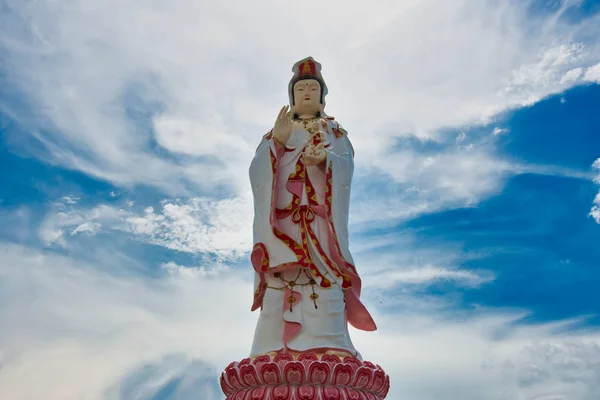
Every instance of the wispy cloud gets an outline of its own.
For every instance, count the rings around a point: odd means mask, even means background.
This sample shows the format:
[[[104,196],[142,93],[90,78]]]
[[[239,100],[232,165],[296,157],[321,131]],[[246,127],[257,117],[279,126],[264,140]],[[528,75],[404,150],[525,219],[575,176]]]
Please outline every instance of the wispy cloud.
[[[0,262],[0,287],[4,299],[0,308],[0,322],[4,328],[0,334],[0,348],[2,352],[2,367],[0,371],[0,398],[51,398],[72,399],[86,397],[93,399],[123,398],[117,395],[105,397],[105,393],[132,372],[147,363],[154,363],[171,354],[185,354],[163,374],[179,373],[193,359],[201,360],[213,368],[223,368],[228,360],[244,355],[250,347],[251,334],[239,338],[239,332],[249,329],[255,317],[249,311],[246,294],[251,295],[251,281],[229,274],[218,274],[214,276],[183,275],[166,271],[159,281],[136,276],[114,276],[83,261],[39,252],[33,249],[1,244],[3,258]],[[150,393],[147,386],[143,392]]]
[[[50,211],[41,223],[38,234],[44,245],[48,246],[57,245],[63,247],[69,247],[67,237],[81,234],[95,235],[101,232],[121,231],[126,233],[136,240],[164,247],[173,250],[196,254],[211,254],[226,259],[236,259],[248,253],[252,246],[252,201],[246,197],[216,200],[211,198],[195,197],[183,200],[163,200],[157,210],[152,207],[137,211],[131,209],[132,205],[125,209],[107,205],[98,205],[91,208],[77,207],[66,208],[62,206]]]
[[[590,212],[590,216],[594,218],[596,222],[600,224],[600,191],[596,196],[593,203],[594,203]],[[594,181],[600,186],[600,158],[593,163],[592,167],[596,174]]]
[[[512,137],[497,116],[581,84],[600,83],[600,13],[576,20],[562,15],[580,2],[563,1],[557,12],[531,16],[530,1],[479,2],[407,1],[382,4],[307,1],[288,5],[272,0],[255,3],[232,0],[219,2],[132,0],[72,1],[67,5],[47,0],[31,3],[8,0],[0,33],[1,75],[14,97],[0,97],[0,109],[23,126],[14,149],[113,183],[103,204],[75,190],[58,195],[39,225],[28,205],[0,212],[19,241],[33,228],[47,250],[0,243],[0,398],[150,399],[172,386],[172,398],[219,399],[216,376],[225,365],[248,354],[257,315],[250,313],[252,269],[243,262],[252,245],[252,205],[246,171],[261,135],[269,129],[280,106],[287,101],[286,89],[292,63],[310,54],[322,62],[330,91],[327,110],[347,128],[357,153],[351,215],[351,248],[365,285],[364,298],[381,329],[374,333],[352,331],[354,342],[366,358],[381,364],[393,377],[391,398],[485,400],[590,400],[600,398],[599,332],[576,329],[583,319],[546,323],[523,323],[528,311],[456,305],[462,289],[476,292],[496,283],[497,272],[469,267],[475,254],[466,254],[460,243],[427,242],[409,230],[387,229],[413,217],[451,208],[473,206],[501,192],[510,176],[531,173],[600,181],[600,158],[586,171],[505,159],[494,146]],[[111,243],[118,236],[153,245],[175,259],[133,259]],[[159,189],[157,202],[127,195],[141,185]],[[591,206],[590,216],[600,224],[600,192]],[[453,295],[430,295],[437,285],[457,289]],[[146,277],[139,265],[161,264]],[[329,16],[324,18],[295,18],[302,15]],[[12,107],[16,101],[32,108]]]
[[[105,392],[104,399],[121,399],[136,400],[157,399],[190,400],[196,398],[207,400],[216,400],[222,398],[221,390],[215,377],[219,371],[201,360],[188,357],[183,354],[171,354],[141,366],[128,373],[113,386]]]
[[[218,399],[215,388],[217,373],[230,362],[247,354],[257,316],[248,311],[252,291],[250,270],[225,270],[208,273],[181,273],[182,266],[171,264],[160,279],[102,272],[95,264],[5,243],[0,245],[0,288],[4,299],[0,304],[2,367],[0,371],[0,398],[122,399],[148,398],[179,378],[188,384],[179,388],[182,397],[191,390],[206,394],[205,400]],[[442,395],[467,399],[537,398],[543,394],[566,400],[584,400],[599,395],[596,343],[600,338],[596,332],[561,334],[572,322],[567,321],[544,325],[522,325],[517,322],[524,314],[481,309],[458,318],[436,308],[418,307],[418,314],[403,306],[391,315],[370,304],[381,329],[374,333],[352,331],[354,342],[366,358],[380,363],[394,378],[390,398],[436,399]]]
[[[411,298],[400,298],[396,301],[392,301],[390,297],[397,297],[398,290],[411,296],[422,295],[422,303],[435,302],[434,298],[425,300],[424,289],[437,284],[448,284],[456,288],[480,288],[496,278],[492,271],[472,269],[468,270],[461,267],[464,262],[482,257],[482,254],[465,254],[457,245],[440,242],[424,244],[417,232],[405,228],[403,231],[386,234],[381,233],[375,236],[355,236],[351,247],[357,267],[370,294],[375,299],[385,298],[387,307],[391,303],[402,307],[401,302],[406,301],[413,302]]]
[[[594,179],[594,174],[588,171],[553,165],[536,164],[512,160],[500,157],[495,146],[495,137],[502,134],[495,129],[487,135],[470,136],[464,132],[452,139],[430,141],[410,140],[412,144],[399,146],[381,154],[370,160],[370,166],[357,169],[353,189],[354,195],[350,219],[353,229],[362,231],[377,225],[393,224],[424,214],[453,208],[474,207],[482,200],[500,193],[509,179],[514,176],[527,173],[590,180]],[[422,149],[429,143],[433,149]]]
[[[77,203],[80,199],[81,198],[70,196],[65,196],[61,198],[61,201],[65,203],[70,205],[77,204]]]
[[[446,268],[442,268],[431,265],[426,265],[408,269],[398,267],[392,270],[385,271],[378,275],[377,279],[371,279],[370,282],[374,288],[385,289],[393,288],[399,284],[410,285],[429,285],[445,281],[454,283],[461,286],[476,287],[484,283],[492,281],[494,277],[489,274],[474,273],[476,272],[461,270],[454,270]]]
[[[148,242],[176,250],[194,253],[205,253],[209,252],[228,257],[234,257],[247,253],[252,246],[252,205],[250,200],[246,198],[240,198],[217,200],[202,198],[192,198],[186,201],[170,202],[163,202],[160,212],[156,213],[152,207],[146,208],[142,216],[132,216],[125,218],[126,225],[125,230]]]
[[[495,127],[492,132],[493,135],[496,136],[508,133],[508,129],[505,128]]]
[[[586,81],[598,83],[600,83],[600,63],[597,64],[587,69],[583,78]]]
[[[583,73],[583,69],[579,67],[568,71],[563,75],[560,81],[560,83],[567,83],[576,81],[580,78]]]
[[[438,128],[490,121],[496,113],[533,102],[577,84],[576,73],[580,67],[586,80],[593,79],[598,61],[597,15],[576,22],[559,16],[572,4],[568,1],[557,13],[530,19],[523,2],[394,2],[374,9],[367,5],[351,6],[339,1],[288,6],[271,1],[259,5],[238,1],[215,3],[180,2],[176,5],[149,1],[111,1],[94,4],[79,0],[65,8],[55,2],[38,2],[34,8],[22,2],[10,1],[1,41],[7,79],[36,109],[28,129],[49,151],[40,157],[122,185],[152,184],[172,194],[196,192],[219,185],[228,185],[234,193],[246,189],[246,179],[238,172],[245,169],[260,136],[269,128],[280,104],[286,102],[285,90],[292,63],[310,53],[322,62],[331,91],[331,110],[349,130],[367,165],[388,145],[390,138],[408,134],[431,136]],[[335,16],[340,25],[292,18],[305,7]],[[378,132],[378,140],[372,140],[372,132]],[[279,30],[287,35],[272,35]],[[18,23],[22,29],[10,29]]]
[[[56,210],[52,210],[44,219],[41,223],[38,231],[38,235],[43,244],[46,246],[58,245],[62,247],[67,247],[65,236],[74,236],[79,234],[96,235],[105,225],[109,224],[113,225],[126,215],[123,211],[113,207],[105,205],[100,205],[90,209],[69,207],[68,208],[63,204],[59,204]]]

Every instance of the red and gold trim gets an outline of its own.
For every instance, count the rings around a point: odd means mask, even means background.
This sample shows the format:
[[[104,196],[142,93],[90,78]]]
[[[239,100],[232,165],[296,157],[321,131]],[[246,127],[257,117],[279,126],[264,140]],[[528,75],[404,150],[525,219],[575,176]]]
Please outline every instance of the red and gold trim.
[[[332,285],[331,281],[324,276],[314,264],[308,244],[310,239],[319,256],[336,277],[342,279],[342,288],[347,289],[351,288],[357,276],[356,268],[343,257],[336,234],[332,213],[332,196],[333,172],[331,168],[327,169],[326,175],[325,198],[324,205],[319,205],[315,189],[307,174],[306,167],[300,158],[297,162],[294,171],[287,180],[287,184],[301,183],[306,192],[309,204],[301,205],[301,195],[291,190],[292,199],[286,208],[275,208],[275,197],[278,168],[277,156],[271,148],[270,155],[272,170],[271,223],[274,236],[283,242],[296,256],[296,262],[291,262],[271,267],[267,247],[262,243],[255,244],[252,254],[252,263],[255,270],[260,275],[261,281],[254,294],[255,300],[253,310],[262,304],[262,298],[266,289],[265,273],[272,273],[299,266],[309,269],[316,278],[320,278],[320,286],[326,288]],[[327,255],[311,226],[316,216],[322,217],[328,226],[331,256]],[[277,219],[283,219],[290,216],[293,222],[300,225],[301,244],[297,242],[278,228]],[[316,145],[321,142],[321,135],[314,135],[311,144]],[[324,128],[328,125],[327,120],[321,118],[321,123]],[[273,138],[272,130],[266,135],[267,140]]]
[[[336,138],[340,138],[341,137],[345,134],[347,133],[344,128],[342,128],[340,124],[336,121],[332,121],[333,123],[332,131]]]
[[[315,277],[320,278],[320,287],[331,287],[331,281],[324,276],[318,269],[312,259],[308,246],[308,238],[312,235],[314,237],[310,223],[315,219],[315,211],[311,208],[307,206],[301,206],[301,199],[299,195],[292,190],[292,199],[288,206],[284,208],[279,208],[275,210],[276,217],[280,219],[291,217],[293,222],[300,225],[301,245],[274,226],[274,233],[290,250],[296,254],[299,265],[310,270]],[[299,159],[296,164],[294,172],[288,177],[288,183],[303,183],[308,181],[305,164]]]
[[[310,226],[308,232],[312,241],[320,256],[327,265],[338,278],[343,278],[342,288],[349,288],[351,285],[351,281],[349,277],[344,274],[336,263],[328,257]],[[311,207],[324,210],[324,207],[319,205],[317,201],[316,192],[312,183],[307,176],[306,183],[306,191],[308,200]],[[329,220],[332,220],[332,216],[325,211],[322,216],[326,221],[331,233],[330,238],[334,239],[335,246],[339,249],[339,245],[333,229],[332,231],[333,225],[329,224]]]
[[[326,193],[325,198],[325,212],[327,216],[327,221],[329,228],[333,235],[333,236],[337,238],[333,218],[331,211],[332,210],[333,192],[332,188],[333,182],[333,172],[330,167],[327,172],[326,181],[326,185],[325,189]],[[357,275],[357,271],[355,266],[350,263],[346,261],[341,252],[338,241],[336,239],[333,244],[333,247],[336,257],[343,262],[345,268],[349,270],[353,273]]]
[[[327,119],[323,118],[320,119],[321,125],[326,132],[328,132],[329,125],[327,121]]]
[[[315,265],[310,253],[308,245],[309,238],[323,261],[336,277],[342,279],[342,286],[345,290],[353,285],[350,277],[342,272],[341,268],[326,254],[311,226],[311,223],[317,215],[325,220],[332,234],[330,237],[335,241],[335,247],[339,252],[339,248],[333,228],[331,213],[323,212],[323,206],[318,204],[316,191],[306,172],[306,167],[300,158],[296,163],[295,170],[288,178],[288,184],[302,183],[305,189],[309,203],[308,205],[301,205],[301,199],[299,194],[292,191],[292,199],[288,206],[275,210],[276,217],[281,219],[291,217],[293,223],[300,224],[301,246],[287,236],[280,232],[275,233],[295,254],[300,255],[299,246],[305,257],[299,258],[299,263],[304,266],[310,268],[314,275],[321,278],[321,287],[331,287],[331,282],[324,277]],[[320,135],[314,135],[311,143],[316,146],[322,140]],[[331,200],[326,210],[331,209]],[[329,193],[331,193],[331,187],[329,187]],[[343,260],[343,256],[337,259]],[[322,123],[327,121],[321,119]]]

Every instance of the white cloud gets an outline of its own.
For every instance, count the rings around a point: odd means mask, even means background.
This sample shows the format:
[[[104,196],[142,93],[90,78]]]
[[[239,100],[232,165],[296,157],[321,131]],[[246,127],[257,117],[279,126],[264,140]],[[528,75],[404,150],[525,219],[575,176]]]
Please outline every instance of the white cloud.
[[[353,191],[357,196],[352,204],[350,224],[391,223],[447,208],[473,206],[482,199],[500,191],[506,179],[513,174],[520,172],[520,167],[497,158],[488,148],[476,145],[467,147],[449,148],[428,154],[409,149],[405,149],[381,155],[370,161],[374,167],[357,170]]]
[[[513,72],[508,90],[526,90],[555,85],[558,78],[560,84],[569,83],[574,81],[573,77],[577,75],[578,68],[570,69],[563,73],[566,67],[575,64],[585,56],[584,47],[582,43],[569,43],[548,48],[539,52],[539,58],[535,62],[523,65]],[[533,89],[529,95],[536,97]],[[528,105],[529,99],[523,104]]]
[[[250,268],[212,271],[211,265],[204,266],[204,273],[178,273],[183,267],[171,263],[166,275],[159,278],[145,278],[133,275],[113,275],[83,261],[13,245],[1,244],[0,285],[3,300],[0,304],[2,367],[0,371],[0,398],[121,399],[147,398],[157,393],[163,384],[180,377],[196,383],[181,388],[180,399],[193,392],[206,394],[204,400],[216,400],[214,387],[216,376],[229,362],[245,357],[248,353],[257,315],[249,312],[252,291]],[[458,314],[437,309],[402,307],[389,314],[368,303],[381,330],[371,333],[352,331],[354,342],[365,358],[381,364],[391,376],[392,386],[389,398],[437,399],[441,396],[466,400],[537,399],[544,394],[560,400],[589,400],[598,396],[597,344],[600,336],[594,332],[565,334],[573,321],[541,325],[516,323],[524,315],[486,309]]]
[[[600,224],[600,207],[598,206],[594,206],[591,208],[590,215],[598,224]]]
[[[477,142],[464,146],[449,146],[433,152],[422,152],[409,148],[382,155],[371,162],[372,167],[358,169],[353,186],[354,195],[350,212],[350,229],[354,232],[363,232],[371,227],[392,224],[423,214],[450,208],[475,206],[479,201],[500,191],[508,178],[516,174],[531,173],[572,177],[580,179],[595,179],[591,173],[544,165],[520,165],[499,160],[485,142]],[[148,206],[142,211],[132,209],[133,203],[127,201],[124,209],[102,204],[91,209],[68,207],[62,203],[46,216],[39,229],[39,237],[46,246],[57,245],[68,248],[66,237],[79,234],[94,235],[100,232],[114,230],[126,232],[137,240],[188,253],[212,253],[224,259],[236,259],[246,254],[252,247],[252,227],[253,209],[250,193],[245,193],[241,196],[228,198],[194,197],[186,199],[162,199],[159,210]],[[593,209],[591,216],[599,212]]]
[[[600,83],[600,63],[597,64],[587,69],[583,78],[584,80],[597,83]]]
[[[66,243],[63,237],[66,232],[62,229],[58,229],[56,228],[50,229],[47,227],[45,227],[39,231],[39,235],[40,239],[45,246],[50,246],[56,244],[62,247],[66,247]]]
[[[493,278],[489,276],[482,276],[479,274],[463,270],[453,270],[430,265],[426,265],[421,267],[405,270],[390,271],[386,274],[380,277],[378,288],[390,288],[399,284],[429,284],[436,283],[440,281],[453,281],[460,285],[475,287],[492,280]]]
[[[188,279],[193,278],[200,278],[217,277],[231,270],[227,266],[218,264],[214,265],[209,268],[205,266],[189,267],[179,265],[172,261],[170,262],[161,264],[161,268],[167,272],[171,276],[178,278]]]
[[[48,147],[53,162],[123,185],[152,185],[174,194],[190,194],[231,184],[236,195],[229,199],[166,200],[141,212],[106,206],[75,210],[76,197],[63,197],[61,207],[47,216],[38,233],[45,244],[67,246],[73,236],[117,229],[146,242],[189,253],[215,252],[222,260],[233,260],[251,249],[251,208],[245,172],[258,140],[272,122],[280,104],[287,101],[285,90],[292,63],[309,54],[321,61],[330,90],[328,110],[348,128],[357,152],[358,194],[351,217],[353,224],[409,217],[447,207],[471,205],[499,190],[505,177],[522,172],[573,174],[543,166],[517,166],[497,158],[490,149],[476,143],[428,154],[412,149],[386,153],[394,137],[410,134],[439,139],[435,132],[443,127],[492,122],[498,112],[532,103],[584,80],[600,82],[598,59],[598,16],[576,23],[560,20],[557,15],[528,19],[523,2],[484,2],[410,1],[381,4],[309,1],[288,6],[280,2],[108,1],[94,3],[76,0],[66,7],[58,2],[12,3],[12,15],[30,24],[26,30],[15,30],[10,23],[0,28],[0,45],[8,75],[40,113],[29,130]],[[219,369],[248,353],[256,316],[249,313],[251,271],[211,265],[188,268],[172,262],[162,264],[163,278],[154,280],[133,276],[114,277],[83,261],[1,244],[0,283],[0,329],[0,398],[134,399],[134,394],[118,390],[148,364],[156,371],[128,386],[148,398],[174,377],[199,378],[201,383],[181,392],[213,400],[214,390],[205,386],[206,365]],[[374,309],[381,331],[371,334],[355,332],[355,342],[367,358],[379,363],[393,376],[390,398],[531,399],[592,400],[600,396],[596,333],[557,334],[555,326],[515,324],[520,315],[488,310],[457,320],[409,293],[406,298],[387,300],[399,304],[393,315]],[[430,285],[445,279],[462,286],[478,287],[494,279],[488,272],[457,269],[451,259],[428,264],[404,263],[400,270],[398,255],[379,263],[359,251],[360,270],[364,272],[367,300],[374,289]],[[375,201],[367,200],[373,176],[380,180]],[[600,223],[600,193],[590,214]],[[297,18],[293,15],[312,15],[316,12],[332,20]],[[493,136],[506,131],[494,128]]]
[[[215,378],[217,371],[212,367],[201,360],[192,359],[183,354],[174,354],[163,357],[155,362],[144,365],[128,374],[110,389],[106,391],[104,398],[109,398],[133,400],[144,400],[163,396],[156,396],[163,388],[170,387],[168,400],[189,400],[193,399],[214,400],[222,398],[221,390]]]
[[[389,398],[439,399],[444,397],[471,400],[487,399],[492,400],[510,399],[529,400],[539,399],[566,400],[590,400],[599,397],[597,358],[596,352],[586,353],[585,349],[597,348],[598,338],[597,333],[565,335],[555,333],[569,324],[521,326],[515,324],[520,316],[495,312],[488,314],[489,310],[474,317],[455,316],[452,320],[436,314],[391,316],[378,319],[379,326],[383,327],[376,340],[364,332],[354,332],[354,342],[367,358],[375,360],[391,375],[392,389]],[[564,358],[543,356],[543,350],[545,346],[561,349]],[[535,380],[530,378],[531,371],[537,369],[541,372]],[[575,380],[569,375],[580,375],[580,379]],[[563,369],[572,373],[559,373]]]
[[[38,235],[43,244],[46,246],[58,245],[62,247],[67,247],[67,243],[64,237],[65,234],[72,236],[82,233],[93,235],[97,234],[101,229],[103,225],[108,223],[113,224],[119,221],[125,214],[125,212],[113,207],[105,205],[101,205],[88,209],[80,209],[60,207],[58,212],[55,211],[48,214],[41,223],[38,231]]]
[[[409,229],[403,229],[402,232],[396,232],[384,235],[380,234],[374,237],[370,235],[354,237],[351,247],[356,264],[366,287],[385,291],[399,289],[404,293],[415,293],[431,285],[442,283],[449,283],[456,287],[477,288],[494,280],[495,276],[492,271],[460,268],[465,261],[481,258],[481,254],[465,254],[458,246],[445,243],[423,243],[418,234]],[[387,296],[373,293],[374,299]],[[421,294],[423,302],[425,296]],[[388,298],[385,303],[390,303]]]
[[[564,74],[560,81],[561,84],[570,83],[577,81],[581,76],[583,73],[583,69],[579,67],[571,70],[570,70]]]
[[[494,136],[497,136],[508,133],[509,131],[509,130],[505,128],[495,127],[492,132],[493,137]]]
[[[126,209],[121,209],[106,205],[101,205],[88,209],[81,208],[61,209],[57,212],[50,212],[41,223],[38,234],[44,246],[58,245],[62,247],[69,247],[65,235],[73,236],[84,233],[92,236],[102,231],[122,231],[131,234],[134,239],[161,246],[174,250],[192,253],[210,253],[226,259],[236,259],[250,250],[252,246],[252,222],[253,214],[252,201],[246,197],[230,198],[220,200],[196,197],[183,200],[166,200],[162,202],[160,210],[156,212],[153,207],[146,207],[141,213]]]
[[[589,215],[600,225],[600,191],[596,196],[593,202],[594,204],[592,207]],[[600,157],[593,163],[592,168],[596,174],[594,178],[594,182],[600,186]]]
[[[73,236],[78,234],[81,233],[85,233],[89,235],[93,235],[97,234],[100,230],[102,226],[98,223],[96,223],[88,221],[81,224],[77,226],[72,230],[70,234]]]
[[[518,372],[520,384],[527,387],[553,380],[568,382],[577,382],[587,384],[598,384],[597,379],[600,372],[600,346],[596,343],[566,342],[561,344],[536,344],[524,348],[516,361],[521,367]]]
[[[24,92],[38,112],[30,130],[49,149],[52,161],[125,186],[140,184],[157,186],[172,194],[201,191],[219,185],[231,185],[238,194],[247,188],[244,174],[259,138],[270,127],[281,104],[287,101],[285,90],[292,63],[309,54],[321,61],[330,88],[329,111],[341,119],[367,162],[378,155],[392,137],[405,134],[432,135],[438,128],[490,121],[500,111],[525,105],[574,85],[575,70],[598,62],[598,15],[576,22],[560,18],[570,1],[556,14],[531,18],[523,2],[448,2],[443,0],[391,2],[373,8],[366,3],[354,5],[342,1],[284,4],[270,0],[259,5],[242,1],[202,2],[111,1],[99,3],[75,0],[66,8],[59,3],[44,0],[33,7],[14,1],[1,36],[7,76]],[[335,23],[292,17],[315,10],[324,15],[335,15]],[[9,28],[25,21],[24,29]],[[584,76],[593,77],[592,68]]]
[[[249,328],[257,316],[249,312],[251,281],[229,274],[210,276],[168,274],[162,279],[154,280],[133,276],[111,276],[84,262],[16,246],[2,244],[1,249],[3,256],[0,262],[0,287],[4,299],[0,307],[0,348],[4,351],[0,373],[0,398],[118,399],[122,397],[104,395],[130,373],[148,363],[153,363],[170,354],[184,354],[184,358],[162,372],[172,374],[182,370],[193,359],[200,359],[214,368],[221,369],[231,360],[242,357],[247,353],[252,339]],[[249,331],[249,335],[240,338],[239,332]]]
[[[158,213],[151,207],[147,208],[142,215],[134,215],[124,218],[125,225],[123,229],[133,234],[139,239],[175,250],[193,253],[214,253],[219,256],[234,259],[248,252],[252,245],[252,227],[253,210],[251,200],[244,198],[238,198],[218,200],[203,198],[192,198],[185,201],[165,202]]]
[[[474,207],[482,200],[500,192],[509,177],[526,173],[568,177],[589,180],[595,179],[590,171],[582,171],[551,165],[521,164],[499,158],[484,138],[466,146],[453,147],[436,142],[442,148],[434,151],[422,151],[409,148],[402,148],[389,153],[382,154],[369,161],[372,165],[367,168],[357,169],[353,186],[354,197],[350,215],[350,223],[354,225],[353,229],[365,230],[374,224],[393,224],[422,214],[460,207]]]
[[[77,203],[80,199],[80,198],[72,196],[65,196],[61,198],[61,201],[65,204],[72,205]]]
[[[600,158],[598,158],[592,165],[592,167],[598,174],[595,180],[596,182],[600,184]]]
[[[243,140],[245,138],[230,134],[225,131],[228,123],[219,116],[214,116],[208,121],[204,123],[200,122],[195,122],[184,117],[166,116],[162,115],[153,119],[157,142],[162,146],[172,152],[177,153],[200,156],[212,156],[216,155],[225,160],[232,160],[239,156],[240,153],[247,153],[254,143],[248,143]]]

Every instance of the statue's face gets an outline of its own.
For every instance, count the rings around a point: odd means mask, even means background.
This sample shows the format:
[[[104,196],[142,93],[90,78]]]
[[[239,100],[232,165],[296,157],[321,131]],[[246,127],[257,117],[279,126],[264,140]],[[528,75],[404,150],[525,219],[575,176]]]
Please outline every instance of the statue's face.
[[[295,83],[293,89],[295,103],[294,108],[295,113],[301,115],[309,114],[312,115],[316,115],[322,108],[320,101],[321,91],[321,85],[317,80],[311,79],[305,79]]]

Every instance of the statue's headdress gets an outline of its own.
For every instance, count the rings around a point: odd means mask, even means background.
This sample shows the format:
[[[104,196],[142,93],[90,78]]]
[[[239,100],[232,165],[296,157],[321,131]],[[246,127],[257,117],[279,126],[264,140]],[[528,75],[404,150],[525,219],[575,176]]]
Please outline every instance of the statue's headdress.
[[[297,62],[292,68],[293,76],[289,84],[288,89],[290,105],[294,106],[294,95],[293,90],[294,84],[301,80],[310,79],[315,79],[321,84],[321,90],[320,101],[323,106],[325,106],[325,97],[327,93],[327,87],[321,74],[321,64],[317,62],[311,57],[308,57]]]

